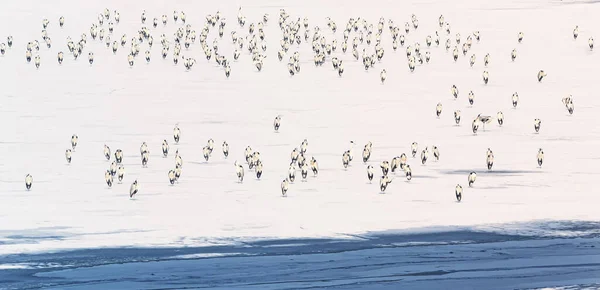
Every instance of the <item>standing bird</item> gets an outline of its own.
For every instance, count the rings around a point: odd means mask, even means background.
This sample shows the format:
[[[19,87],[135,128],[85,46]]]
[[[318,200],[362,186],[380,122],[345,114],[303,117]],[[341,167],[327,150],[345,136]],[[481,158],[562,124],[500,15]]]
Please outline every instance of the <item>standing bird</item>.
[[[412,171],[410,165],[406,164],[405,166],[404,164],[404,170],[406,175],[407,181],[410,181],[412,178]]]
[[[178,144],[178,143],[180,139],[180,130],[177,124],[176,125],[174,129],[173,134],[173,135],[175,143]]]
[[[456,86],[457,85],[452,85],[451,89],[451,93],[454,97],[456,100],[458,97],[459,92],[458,90]]]
[[[385,82],[387,74],[385,69],[383,69],[380,74],[381,83],[383,84]]]
[[[28,191],[31,189],[33,179],[31,175],[29,174],[27,174],[25,178],[25,182],[26,188]]]
[[[442,104],[440,103],[439,102],[436,106],[436,114],[437,118],[439,118],[442,112]]]
[[[318,173],[319,170],[317,161],[313,156],[310,162],[311,167],[311,171],[312,170],[315,177],[319,174]]]
[[[111,151],[109,147],[105,144],[104,145],[104,157],[108,160],[106,161],[110,161],[111,155]]]
[[[437,147],[438,146],[433,146],[433,150],[432,148],[434,159],[435,157],[435,161],[439,161],[440,155],[439,151]]]
[[[142,154],[141,158],[141,162],[143,167],[147,167],[147,165],[149,158],[149,153],[148,151],[144,151]]]
[[[135,180],[130,187],[130,198],[131,198],[136,194],[138,193],[139,189],[138,181],[136,180]]]
[[[492,152],[490,151],[489,150],[487,156],[486,161],[488,170],[491,170],[493,166],[494,160],[494,156]]]
[[[222,150],[225,158],[227,158],[229,153],[229,146],[227,142],[225,140],[222,145]]]
[[[123,154],[121,149],[117,149],[114,154],[116,163],[119,164],[121,164],[123,159]]]
[[[473,91],[470,91],[468,97],[468,101],[471,106],[473,105],[474,101],[474,95]]]
[[[368,165],[367,168],[367,176],[369,180],[370,184],[371,183],[374,175],[373,168],[373,166],[372,165]]]
[[[308,165],[307,163],[303,163],[301,167],[301,169],[302,181],[305,182],[308,174]]]
[[[470,65],[472,68],[476,60],[476,55],[474,54],[472,54],[470,58]]]
[[[89,64],[92,65],[94,61],[94,56],[93,52],[89,52],[88,57]]]
[[[594,45],[594,41],[593,37],[590,37],[588,41],[588,44],[590,48],[590,50],[593,50]]]
[[[346,169],[348,167],[350,160],[350,158],[349,151],[345,151],[343,154],[342,158],[343,166]]]
[[[72,156],[72,152],[71,149],[67,149],[65,153],[65,155],[66,159],[69,164],[71,163]]]
[[[515,60],[517,55],[516,53],[516,49],[513,49],[511,53],[511,59],[514,63],[514,59]]]
[[[275,132],[278,132],[279,128],[280,128],[281,116],[282,115],[277,115],[275,119],[273,124]]]
[[[384,175],[380,177],[380,187],[381,193],[384,193],[387,188],[387,187],[392,181],[393,180],[388,177],[390,176]]]
[[[487,86],[489,79],[489,75],[488,71],[484,71],[483,74],[483,78],[484,84],[486,84]]]
[[[415,158],[416,154],[418,150],[418,144],[417,142],[413,142],[411,145],[411,153],[413,158]]]
[[[478,134],[477,133],[479,126],[480,122],[478,118],[475,118],[472,123],[472,131],[474,134]]]
[[[206,161],[208,162],[210,155],[210,149],[209,151],[208,146],[204,146],[202,150],[203,150],[203,156],[205,160]]]
[[[422,165],[426,165],[425,164],[428,158],[428,148],[426,147],[423,151],[422,149],[421,155],[421,159]]]
[[[541,82],[544,77],[548,75],[542,70],[540,70],[537,75],[538,82]]]
[[[164,141],[163,139],[162,146],[163,157],[165,157],[165,159],[168,155],[169,150],[169,146],[166,139]]]
[[[116,175],[117,173],[117,164],[114,160],[110,165],[109,170],[112,176]]]
[[[287,196],[287,192],[289,187],[289,183],[287,178],[283,180],[281,184],[281,188],[282,196],[285,197]]]
[[[176,181],[175,172],[174,170],[169,170],[168,175],[169,181],[172,186],[175,182]]]
[[[381,171],[382,169],[382,174],[385,176],[387,176],[390,169],[390,165],[388,161],[382,161],[380,165]]]
[[[499,111],[497,114],[497,121],[499,125],[500,126],[504,125],[503,124],[504,117],[502,111]]]
[[[295,180],[295,175],[296,169],[294,164],[291,164],[288,170],[288,178],[291,183],[293,183]]]
[[[463,189],[461,185],[459,184],[457,184],[455,188],[455,194],[458,202],[460,202],[462,198]]]
[[[539,133],[540,128],[541,124],[541,120],[536,118],[534,121],[534,129],[536,133]]]
[[[117,172],[117,176],[119,183],[121,183],[124,177],[125,171],[124,167],[121,164],[118,168]]]
[[[573,36],[575,40],[576,40],[579,34],[579,31],[578,26],[576,26],[573,31]]]
[[[236,174],[238,178],[240,183],[244,182],[243,181],[244,175],[244,170],[243,166],[236,161],[235,161],[234,165],[236,168]]]
[[[490,61],[490,56],[488,52],[484,58],[484,66],[487,67]]]
[[[469,176],[468,177],[468,183],[469,187],[472,187],[474,183],[476,180],[476,173],[474,172],[470,172]]]
[[[78,143],[78,136],[75,134],[73,134],[71,140],[72,150],[75,151],[75,149]]]
[[[524,35],[524,34],[523,32],[519,32],[518,37],[518,42],[521,43],[523,39]]]
[[[516,91],[512,96],[512,102],[513,108],[516,108],[519,100],[519,97]]]
[[[540,148],[537,154],[537,161],[540,168],[541,168],[544,158],[544,153],[542,149],[543,148]]]
[[[113,180],[113,176],[110,171],[111,170],[106,170],[105,175],[105,181],[110,189],[111,186],[112,188]]]

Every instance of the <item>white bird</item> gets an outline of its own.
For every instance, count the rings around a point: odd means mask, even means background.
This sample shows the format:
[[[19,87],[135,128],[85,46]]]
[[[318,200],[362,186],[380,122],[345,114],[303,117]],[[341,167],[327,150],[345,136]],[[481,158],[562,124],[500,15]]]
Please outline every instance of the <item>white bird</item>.
[[[539,132],[541,125],[541,120],[536,118],[534,121],[534,129],[536,133],[540,133]]]
[[[540,148],[537,154],[537,161],[540,168],[541,168],[544,158],[544,153],[542,149],[543,148]]]
[[[459,184],[457,184],[455,188],[455,194],[458,202],[460,202],[462,198],[463,189],[461,185]]]
[[[497,121],[500,127],[501,126],[503,125],[504,116],[502,112],[503,111],[499,111],[497,114]]]
[[[243,166],[236,161],[235,161],[234,165],[236,168],[236,174],[238,178],[240,183],[244,182],[243,181],[244,175],[244,170]]]
[[[175,172],[174,170],[169,170],[168,175],[169,181],[172,186],[175,182],[176,181]]]
[[[113,180],[113,176],[110,171],[111,170],[106,170],[105,175],[105,181],[110,189],[111,186],[112,188]]]
[[[411,145],[411,151],[413,159],[415,157],[418,150],[418,144],[417,142],[413,142]]]
[[[392,179],[387,175],[382,175],[380,179],[380,189],[382,193],[384,193],[388,186],[392,181],[394,179]]]
[[[385,82],[387,75],[386,71],[387,70],[383,69],[380,74],[381,83],[383,84]]]
[[[72,153],[71,149],[67,149],[65,152],[65,157],[68,163],[70,164],[72,159]]]
[[[165,157],[165,159],[168,155],[169,150],[169,146],[166,139],[162,141],[162,145],[161,149],[162,147],[163,157]]]
[[[25,181],[26,189],[29,191],[31,188],[33,180],[32,176],[29,174],[27,174],[25,178]]]
[[[78,136],[75,134],[73,134],[71,140],[72,150],[75,151],[75,149],[78,143]]]
[[[121,183],[124,177],[125,171],[124,167],[121,165],[120,165],[117,170],[117,175],[119,183]],[[113,175],[115,174],[110,174]]]
[[[372,182],[373,176],[374,176],[373,167],[372,165],[368,165],[367,168],[367,176],[369,180],[369,182]]]
[[[287,192],[289,187],[289,183],[287,178],[283,180],[281,184],[281,188],[282,196],[285,197],[287,196]]]
[[[108,162],[110,160],[111,156],[111,152],[109,146],[108,147],[105,143],[104,146],[104,155]]]
[[[138,193],[139,189],[138,181],[136,180],[135,180],[130,187],[130,198],[131,198],[136,194]]]
[[[274,128],[274,129],[277,133],[280,127],[281,119],[281,115],[277,115],[275,119],[273,124]]]
[[[225,158],[227,158],[229,153],[229,146],[227,142],[225,140],[222,145],[222,150]]]
[[[468,183],[469,187],[473,187],[472,186],[474,183],[476,179],[476,173],[474,172],[470,172],[469,176],[468,177]]]
[[[542,70],[540,70],[537,75],[538,82],[541,82],[544,77],[548,75]]]
[[[176,125],[174,129],[173,134],[173,135],[175,143],[178,144],[179,140],[180,140],[180,136],[181,132],[177,124]]]

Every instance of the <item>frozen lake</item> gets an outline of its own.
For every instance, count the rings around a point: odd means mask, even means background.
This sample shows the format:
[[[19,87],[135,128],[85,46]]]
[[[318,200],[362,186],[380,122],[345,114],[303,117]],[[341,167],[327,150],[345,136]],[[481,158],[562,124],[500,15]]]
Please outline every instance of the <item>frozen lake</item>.
[[[374,284],[360,285],[372,276],[385,277],[388,272],[436,272],[439,265],[420,251],[466,253],[464,261],[439,271],[460,271],[456,285],[490,286],[494,273],[470,284],[478,274],[460,267],[483,269],[481,258],[501,268],[508,281],[499,288],[527,288],[598,283],[597,228],[599,195],[595,192],[600,131],[597,71],[600,55],[588,47],[588,37],[600,37],[600,5],[595,1],[462,1],[457,3],[435,0],[426,2],[290,1],[257,0],[242,6],[246,27],[236,25],[238,2],[154,1],[68,1],[62,1],[58,7],[43,1],[4,3],[0,13],[0,44],[11,34],[15,42],[0,59],[0,153],[0,282],[0,288],[58,286],[66,280],[83,287],[150,288],[161,283],[145,276],[128,284],[112,284],[136,270],[146,273],[158,270],[144,260],[160,261],[159,267],[182,267],[179,278],[187,285],[158,287],[248,287],[291,288],[335,286],[321,281],[324,277],[350,287],[393,287],[377,277]],[[232,62],[229,79],[213,59],[207,62],[198,40],[180,54],[198,60],[190,71],[172,61],[172,46],[166,59],[161,58],[160,35],[164,33],[170,41],[182,22],[173,23],[172,10],[186,11],[187,21],[199,34],[207,14],[221,13],[227,20],[224,37],[218,40],[219,52]],[[315,67],[310,44],[292,45],[281,63],[276,57],[282,35],[277,22],[280,8],[285,8],[293,21],[308,17],[312,34],[318,25],[327,41],[338,40],[338,50],[331,55],[344,60],[345,72],[340,78],[328,58],[322,67]],[[357,33],[351,32],[348,52],[342,53],[343,31],[350,17],[365,19],[376,27],[381,16],[386,20],[380,42],[386,55],[368,71],[352,56],[351,43]],[[249,23],[257,23],[266,12],[270,17],[265,27],[266,57],[262,71],[257,71],[245,46],[238,61],[233,60],[232,30],[245,38]],[[291,151],[308,139],[307,158],[315,157],[319,161],[320,175],[290,184],[287,198],[281,198],[280,183],[287,175]],[[128,43],[114,54],[103,42],[90,38],[89,29],[104,8],[120,11],[121,20],[110,37],[118,42],[124,33]],[[414,175],[409,183],[400,171],[383,195],[378,188],[380,162],[406,153]],[[274,276],[267,279],[245,278],[238,273],[208,281],[184,278],[192,269],[213,276],[210,267],[217,261],[230,270],[237,263],[252,274],[263,265]],[[108,189],[103,177],[110,164],[101,154],[104,144],[124,152],[125,179]],[[144,42],[132,68],[126,63],[131,40],[141,27],[140,14],[145,8],[148,18],[146,25],[155,39],[152,49]],[[259,181],[245,163],[246,179],[238,183],[233,162],[243,162],[246,145],[260,152],[265,171]],[[279,277],[283,261],[271,257],[302,257],[288,264],[295,270],[332,259],[322,273],[300,275],[299,280]],[[516,247],[511,257],[541,266],[522,269],[494,255],[478,256],[472,247],[496,248]],[[432,245],[432,237],[413,236],[424,230],[431,232],[464,229],[458,240],[472,241],[478,232],[494,237],[467,247],[446,233]],[[409,72],[405,49],[418,41],[432,60]],[[391,232],[410,242],[425,242],[417,247],[383,247],[373,238],[359,238]],[[454,63],[451,52],[458,32],[462,42],[476,30],[482,38]],[[361,267],[356,273],[330,269],[364,263],[363,255],[375,256],[383,264],[391,258],[398,264],[374,269]],[[419,149],[439,147],[441,158],[435,163],[432,155],[425,165],[410,156],[410,143],[419,142]],[[469,124],[478,114],[495,116],[498,111],[505,113],[503,127],[494,121],[474,135]],[[376,180],[370,185],[360,154],[365,143],[374,142],[370,164],[376,168]],[[89,34],[83,55],[76,61],[67,49],[67,36],[78,42],[82,33]],[[170,186],[166,172],[175,168],[174,153],[179,149],[184,165],[180,182]],[[25,60],[26,44],[36,39],[40,42],[40,69]],[[406,44],[394,52],[388,23],[390,18],[406,37]],[[300,54],[301,73],[290,77],[286,60],[297,50]],[[352,165],[344,170],[341,159],[351,140],[356,143]],[[552,223],[590,225],[582,233],[544,226]],[[80,137],[70,165],[63,156],[74,133]],[[48,49],[41,38],[42,21],[48,17],[52,47]],[[185,255],[240,253],[229,257],[185,256],[186,262],[172,261],[178,250]],[[150,157],[147,168],[141,167],[139,149],[143,141],[149,145]],[[541,277],[549,273],[554,279],[538,279],[529,284],[514,277],[526,273]],[[201,149],[211,137],[216,149],[206,163]],[[406,34],[404,26],[414,12],[419,20],[419,28]],[[570,116],[560,99],[572,94],[576,111]],[[439,31],[440,46],[426,47],[425,38]],[[495,154],[494,168],[487,171],[485,153],[489,147]],[[137,178],[141,190],[134,199],[129,199],[129,186]],[[453,190],[459,182],[465,189],[462,202],[457,204]],[[328,240],[337,241],[325,252],[334,258],[314,254]],[[435,288],[435,279],[418,284],[406,284],[406,288]],[[172,146],[168,158],[162,158],[160,146],[164,138]],[[168,24],[152,28],[151,20],[166,13]],[[437,23],[441,13],[452,28],[449,36]],[[467,187],[467,174],[475,170],[478,175],[474,188]],[[175,123],[181,128],[181,141],[175,145],[172,134]],[[546,157],[542,168],[537,167],[536,154],[542,147]],[[274,132],[272,124],[276,115],[283,115],[279,133]],[[24,181],[26,174],[33,175],[32,191],[25,190]],[[225,159],[220,150],[224,140],[230,145],[230,156]],[[462,110],[461,126],[454,125],[453,110]],[[261,243],[292,244],[267,251]],[[328,30],[326,16],[337,22],[338,32]],[[518,91],[520,104],[513,110],[510,96]],[[206,41],[210,47],[218,35],[213,27]],[[591,271],[566,271],[568,263]],[[533,120],[542,119],[541,131],[535,134]],[[540,83],[535,77],[540,69],[549,75]],[[460,90],[456,101],[449,91],[453,84]],[[440,119],[434,115],[437,103],[444,105]],[[481,73],[489,70],[490,82],[484,86]],[[66,52],[62,66],[56,59],[58,51]],[[387,81],[382,84],[378,73],[386,68]],[[421,269],[409,265],[414,259],[425,263]],[[374,53],[374,43],[357,47]],[[472,107],[467,100],[469,90],[476,95]],[[152,60],[147,65],[143,53],[149,48]],[[471,53],[478,57],[473,67],[468,66]],[[75,272],[49,272],[53,266]],[[96,56],[92,66],[87,61],[88,51]],[[448,52],[443,46],[449,37],[453,44]],[[97,273],[118,275],[98,280]],[[579,38],[573,39],[574,26],[579,25]],[[65,17],[64,28],[57,26],[60,15]],[[489,52],[491,59],[487,68],[482,61]],[[556,253],[540,259],[535,253]],[[513,63],[510,54],[514,48],[518,55]],[[518,32],[524,32],[522,44],[517,41]],[[546,265],[560,265],[546,272]]]

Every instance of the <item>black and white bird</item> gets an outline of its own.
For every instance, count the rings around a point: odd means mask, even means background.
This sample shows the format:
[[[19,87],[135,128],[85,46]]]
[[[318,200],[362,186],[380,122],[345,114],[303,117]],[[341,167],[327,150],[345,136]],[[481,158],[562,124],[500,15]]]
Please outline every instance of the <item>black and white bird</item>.
[[[409,164],[405,164],[403,169],[405,173],[407,180],[408,181],[410,181],[412,178],[412,170]]]
[[[169,151],[169,147],[168,143],[166,139],[164,139],[162,143],[161,150],[162,148],[163,157],[167,158]]]
[[[489,74],[487,70],[485,71],[484,71],[482,76],[483,76],[484,85],[485,83],[487,86],[489,79]]]
[[[439,102],[436,106],[436,114],[437,118],[440,118],[440,116],[442,112],[442,104],[440,103]]]
[[[541,125],[541,120],[536,118],[534,121],[534,129],[536,133],[540,133],[539,132]]]
[[[291,164],[289,167],[288,172],[288,178],[290,183],[293,183],[295,180],[296,169],[295,164]]]
[[[516,108],[518,104],[519,100],[519,97],[517,92],[515,92],[512,96],[512,102],[513,108]]]
[[[538,82],[541,82],[543,78],[547,76],[547,74],[542,70],[540,70],[537,75]]]
[[[315,177],[319,174],[318,173],[319,169],[317,160],[313,157],[312,157],[310,162],[311,168]]]
[[[118,180],[119,184],[120,183],[122,182],[124,177],[125,171],[124,167],[121,164],[119,167],[118,165],[117,173],[116,173]],[[115,174],[110,174],[113,175]]]
[[[106,170],[105,175],[105,181],[110,189],[111,186],[112,188],[113,180],[113,176],[110,171],[111,170]]]
[[[470,91],[468,97],[468,101],[471,106],[473,105],[474,101],[474,95],[473,91]]]
[[[173,134],[173,135],[175,143],[178,144],[178,143],[180,139],[181,130],[179,128],[177,124],[176,125],[174,129]]]
[[[123,160],[123,153],[121,149],[117,149],[114,154],[116,163],[119,164],[121,164]]]
[[[516,60],[517,54],[516,49],[513,49],[511,53],[511,59],[514,63],[515,58]]]
[[[139,189],[139,185],[137,179],[132,183],[132,185],[130,187],[130,198],[133,198],[134,195],[138,193]]]
[[[370,184],[371,183],[374,175],[373,168],[373,166],[372,165],[368,165],[367,168],[367,176],[369,180]]]
[[[458,202],[460,202],[462,198],[463,189],[461,185],[459,184],[457,184],[455,188],[455,195]]]
[[[175,170],[169,170],[168,175],[169,181],[172,186],[175,182],[176,181]]]
[[[281,182],[281,188],[282,196],[285,197],[287,196],[287,192],[289,187],[289,182],[287,178]]]
[[[281,115],[279,115],[275,117],[273,125],[274,127],[275,132],[279,132],[278,131],[280,127],[281,119]]]
[[[106,161],[110,161],[111,156],[111,152],[110,147],[105,144],[104,145],[104,151],[103,149],[104,157],[108,160]]]
[[[501,126],[503,125],[504,116],[502,112],[503,111],[499,111],[497,114],[497,121],[500,127]]]
[[[437,146],[433,146],[432,149],[433,155],[435,159],[435,161],[439,161],[440,156],[439,149],[438,150]]]
[[[544,153],[541,147],[538,151],[537,155],[537,159],[538,165],[541,169],[541,167],[543,163],[544,157]]]
[[[225,158],[227,158],[229,153],[229,146],[227,142],[225,140],[222,145],[222,150]]]
[[[417,142],[413,142],[411,145],[411,153],[413,158],[415,158],[418,150],[418,144]]]
[[[390,169],[390,165],[388,161],[382,161],[380,165],[381,171],[382,169],[382,174],[386,176],[388,175]]]
[[[380,187],[381,193],[384,193],[388,186],[392,181],[392,179],[387,175],[382,175],[380,179]]]
[[[428,158],[428,147],[426,147],[426,148],[422,150],[421,155],[421,159],[422,165],[426,165],[425,164]]]
[[[74,152],[78,143],[78,136],[75,134],[73,134],[71,140],[72,149]]]
[[[72,153],[71,149],[67,149],[65,152],[65,157],[67,161],[67,163],[69,163],[70,165],[72,158]]]
[[[236,161],[235,160],[234,165],[236,170],[236,174],[240,183],[244,182],[243,181],[244,175],[244,170],[243,166]]]
[[[487,169],[490,170],[492,169],[494,161],[494,155],[492,151],[488,148],[487,156],[486,159]]]
[[[459,90],[457,89],[456,85],[452,85],[451,90],[451,94],[455,97],[453,98],[457,99],[459,94]]]
[[[469,187],[472,187],[476,180],[476,176],[477,176],[475,172],[470,172],[470,174],[468,176],[468,183]]]
[[[579,34],[579,31],[578,26],[576,26],[573,31],[573,36],[575,40],[576,40]]]
[[[29,174],[27,174],[25,178],[25,181],[26,189],[29,191],[31,188],[33,180],[32,176]]]
[[[588,41],[588,44],[590,48],[590,50],[593,50],[594,46],[594,41],[593,37],[590,37]]]
[[[387,77],[387,74],[385,69],[383,69],[380,74],[380,79],[382,84],[384,83]]]
[[[524,33],[523,32],[519,32],[518,37],[518,42],[521,43],[524,37]]]

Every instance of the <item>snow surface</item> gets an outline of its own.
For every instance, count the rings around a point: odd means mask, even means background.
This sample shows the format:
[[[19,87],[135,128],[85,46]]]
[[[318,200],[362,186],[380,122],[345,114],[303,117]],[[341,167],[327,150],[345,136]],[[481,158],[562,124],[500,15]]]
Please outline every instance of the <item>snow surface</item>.
[[[171,247],[228,245],[260,239],[327,238],[350,238],[357,234],[390,230],[418,233],[422,228],[467,227],[490,232],[521,232],[544,235],[540,227],[510,227],[537,220],[600,221],[599,198],[594,188],[600,172],[594,164],[600,157],[600,122],[596,117],[600,87],[596,74],[600,56],[586,45],[589,36],[598,36],[600,5],[594,1],[401,1],[254,1],[248,4],[231,1],[169,1],[68,1],[57,7],[50,1],[7,1],[0,10],[0,43],[12,34],[15,43],[0,59],[0,152],[0,255],[105,247]],[[220,10],[227,20],[225,35],[219,42],[219,51],[233,61],[230,30],[246,36],[248,24],[269,13],[270,19],[265,29],[268,48],[263,72],[257,72],[246,49],[238,62],[232,62],[230,79],[214,61],[207,62],[197,41],[181,54],[199,61],[190,72],[172,62],[171,50],[165,61],[160,56],[160,33],[171,37],[178,25],[172,22],[172,10],[185,11],[189,22],[199,33],[206,15]],[[314,67],[310,45],[292,46],[282,63],[277,58],[281,33],[277,24],[279,9],[285,7],[292,18],[308,16],[311,26],[321,26],[328,40],[338,39],[338,51],[333,54],[344,61],[346,73],[340,78],[328,62],[322,67]],[[410,152],[410,143],[440,148],[441,160],[421,166],[418,159],[408,158],[415,178],[407,183],[401,173],[382,195],[376,182],[369,184],[359,155],[367,141],[374,142],[370,163],[377,169],[380,162]],[[341,52],[342,31],[349,17],[360,17],[375,25],[381,16],[386,19],[382,40],[386,55],[367,73],[360,62]],[[319,160],[320,176],[291,184],[287,199],[281,197],[279,184],[287,173],[290,152],[306,138],[309,143],[307,156]],[[431,51],[431,63],[418,66],[413,74],[408,70],[404,46],[393,52],[387,20],[391,19],[402,29],[414,12],[421,25],[407,35],[407,44],[421,43],[421,51]],[[113,41],[126,34],[128,44],[114,55],[102,42],[89,38],[89,27],[105,7],[121,12],[121,23],[115,26]],[[475,30],[481,31],[481,41],[455,63],[443,46],[448,35],[436,25],[440,13],[452,25],[451,40],[460,31],[462,41]],[[154,37],[151,63],[143,61],[144,43],[132,69],[127,64],[129,41],[141,26],[140,13],[146,8],[149,29]],[[124,150],[125,181],[108,189],[102,176],[110,164],[102,157],[103,144]],[[247,167],[244,183],[237,183],[233,161],[244,161],[243,150],[248,145],[261,153],[265,171],[259,181]],[[494,116],[503,110],[506,122],[501,128],[494,122],[474,136],[469,123],[478,113]],[[67,36],[77,41],[84,32],[89,40],[80,59],[75,61],[66,48]],[[180,183],[170,186],[166,173],[174,167],[174,153],[178,148],[184,163]],[[39,39],[41,68],[25,62],[25,44]],[[286,60],[295,51],[300,51],[302,72],[292,77],[287,73]],[[355,159],[346,171],[340,160],[351,139],[356,142]],[[48,50],[41,39],[42,18],[48,18],[53,47]],[[70,166],[63,158],[73,133],[80,138]],[[138,146],[147,141],[151,154],[148,168],[141,168]],[[215,140],[215,151],[207,163],[202,156],[202,148],[210,137]],[[496,159],[492,172],[485,169],[485,149],[492,148]],[[236,25],[237,7],[241,4],[248,21],[244,30]],[[569,116],[560,99],[573,94],[575,113]],[[440,46],[425,47],[425,36],[440,32]],[[152,17],[169,16],[167,27],[151,28]],[[139,194],[131,201],[127,191],[135,178],[141,186]],[[171,132],[177,122],[182,130],[181,142],[175,146]],[[455,202],[454,187],[459,182],[465,190],[462,203]],[[163,138],[172,146],[169,158],[162,158],[160,148]],[[479,174],[474,188],[467,188],[467,175],[472,170]],[[543,148],[546,158],[542,168],[536,167],[537,148]],[[230,144],[230,156],[226,160],[219,151],[223,140]],[[325,27],[328,16],[337,22],[338,32],[334,34]],[[280,113],[283,119],[279,133],[273,132],[272,121]],[[452,111],[461,109],[464,121],[455,127]],[[25,191],[25,174],[33,175],[33,190]],[[512,109],[511,96],[516,91],[520,97],[518,109]],[[471,108],[466,100],[469,89],[475,92],[475,103]],[[534,134],[533,119],[542,119],[540,134]],[[540,84],[535,77],[540,68],[549,74]],[[437,102],[444,104],[441,119],[434,117]],[[455,83],[461,94],[454,101],[449,89]],[[60,66],[56,61],[57,51],[65,51],[65,62]],[[490,72],[490,84],[484,85],[481,76],[485,69]],[[381,85],[378,72],[387,69],[387,81]],[[470,69],[467,57],[477,54],[476,64]],[[580,38],[573,40],[572,29],[579,24]],[[483,56],[490,53],[491,64],[484,69]],[[95,54],[94,65],[87,64],[87,52]],[[511,63],[510,52],[516,47],[519,56]],[[65,15],[65,28],[58,28],[58,18]],[[516,41],[519,30],[526,36],[521,44]],[[218,35],[212,28],[208,44]]]

